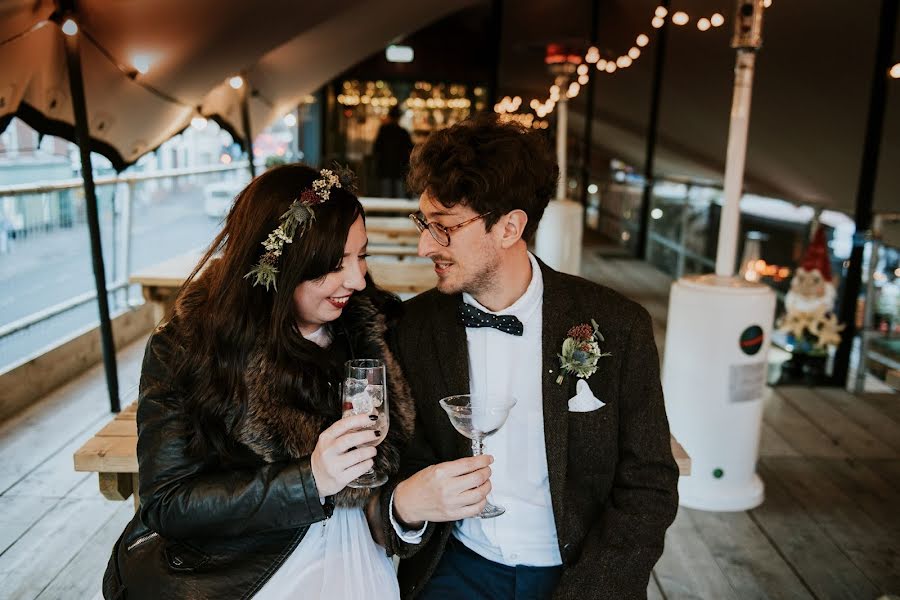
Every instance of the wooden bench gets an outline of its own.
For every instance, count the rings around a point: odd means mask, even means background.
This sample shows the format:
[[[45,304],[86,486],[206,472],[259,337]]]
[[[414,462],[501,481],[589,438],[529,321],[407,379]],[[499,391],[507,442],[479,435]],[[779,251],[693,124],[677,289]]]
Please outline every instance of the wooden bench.
[[[364,208],[368,219],[371,215],[376,214],[391,215],[404,217],[419,210],[419,200],[386,198],[362,197],[360,201]]]
[[[136,452],[137,437],[136,418],[136,402],[129,405],[82,446],[74,455],[75,471],[97,472],[99,476],[99,485],[101,493],[107,499],[121,501],[133,494],[136,511],[139,503],[137,471],[138,467]],[[675,438],[671,436],[671,449],[682,477],[690,475],[691,469],[691,461],[684,449]]]
[[[137,436],[136,417],[137,402],[133,402],[126,407],[80,448],[74,454],[74,471],[98,472],[100,493],[107,499],[122,501],[133,495],[136,510],[139,504],[138,491],[138,465],[136,453]]]
[[[154,319],[157,323],[170,313],[179,290],[203,254],[196,251],[187,253],[138,271],[130,277],[130,282],[141,285],[145,300],[154,304]],[[392,261],[377,261],[373,260],[368,262],[368,267],[374,281],[384,289],[400,294],[417,294],[432,288],[436,285],[437,279],[432,262]],[[414,246],[407,255],[395,247],[386,250],[394,256],[412,256],[416,253]]]
[[[367,217],[366,226],[370,246],[389,244],[394,244],[417,247],[419,242],[420,234],[414,223],[407,217],[376,217]]]

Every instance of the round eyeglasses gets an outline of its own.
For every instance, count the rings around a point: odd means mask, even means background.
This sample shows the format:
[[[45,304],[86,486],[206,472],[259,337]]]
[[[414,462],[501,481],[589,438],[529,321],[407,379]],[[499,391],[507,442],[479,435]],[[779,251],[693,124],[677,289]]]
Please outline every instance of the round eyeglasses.
[[[435,222],[427,222],[421,212],[409,214],[409,217],[414,223],[420,234],[427,229],[435,241],[442,246],[449,247],[451,239],[450,233],[489,215],[493,211],[489,211],[450,227],[446,227]]]

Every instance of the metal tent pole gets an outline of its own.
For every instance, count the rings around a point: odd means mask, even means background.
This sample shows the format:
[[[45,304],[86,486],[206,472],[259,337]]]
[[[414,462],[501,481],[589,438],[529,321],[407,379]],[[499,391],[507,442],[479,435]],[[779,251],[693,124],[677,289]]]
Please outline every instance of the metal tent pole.
[[[99,309],[101,342],[111,411],[120,412],[120,406],[115,349],[110,318],[103,257],[101,244],[98,206],[90,156],[90,139],[79,48],[79,36],[73,20],[64,23],[64,35],[68,75],[75,124],[75,137],[79,147],[85,195],[93,268]]]

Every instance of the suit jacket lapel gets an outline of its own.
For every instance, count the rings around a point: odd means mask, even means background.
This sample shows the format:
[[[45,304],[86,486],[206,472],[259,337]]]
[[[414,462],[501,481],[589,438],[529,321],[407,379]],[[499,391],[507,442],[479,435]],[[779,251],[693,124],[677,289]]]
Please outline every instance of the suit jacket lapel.
[[[439,395],[434,399],[435,403],[441,398],[451,395],[470,393],[468,346],[465,327],[460,323],[458,316],[458,304],[463,301],[460,294],[453,295],[440,295],[437,300],[432,322],[432,338],[443,385],[435,385]],[[455,446],[459,457],[471,455],[470,440],[453,430],[456,440]],[[442,409],[438,411],[446,420],[446,427],[452,427],[447,416]]]
[[[558,355],[570,327],[575,324],[572,320],[575,316],[575,303],[570,291],[565,287],[560,274],[538,261],[541,267],[544,287],[542,311],[542,390],[545,445],[552,503],[559,534],[563,510],[564,494],[568,457],[568,400],[572,394],[571,378],[567,377],[561,385],[555,382],[561,371]]]

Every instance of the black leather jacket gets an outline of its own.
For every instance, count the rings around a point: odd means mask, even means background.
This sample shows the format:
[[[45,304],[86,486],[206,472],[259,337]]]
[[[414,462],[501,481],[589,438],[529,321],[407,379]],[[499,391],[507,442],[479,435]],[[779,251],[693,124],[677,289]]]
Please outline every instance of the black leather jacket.
[[[174,339],[169,326],[152,335],[143,362],[137,419],[139,428],[138,452],[141,507],[115,545],[103,582],[104,598],[157,599],[252,598],[302,540],[310,524],[326,519],[326,509],[321,503],[308,458],[235,468],[231,466],[212,467],[207,462],[188,460],[184,440],[188,419],[171,384]]]

